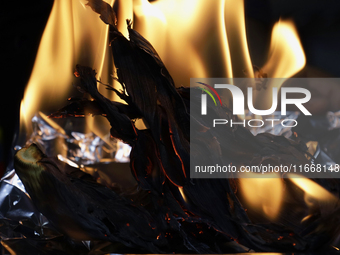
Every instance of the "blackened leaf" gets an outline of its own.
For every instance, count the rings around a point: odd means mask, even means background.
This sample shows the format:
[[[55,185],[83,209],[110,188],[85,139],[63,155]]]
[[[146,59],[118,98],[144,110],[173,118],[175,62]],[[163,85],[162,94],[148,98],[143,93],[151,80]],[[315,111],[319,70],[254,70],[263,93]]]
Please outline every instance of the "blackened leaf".
[[[81,173],[82,178],[75,177],[76,172],[81,172],[67,165],[62,166],[44,155],[33,143],[30,147],[21,149],[15,156],[15,167],[16,171],[37,208],[44,214],[59,231],[76,240],[104,240],[120,242],[128,246],[144,248],[150,251],[157,252],[161,251],[154,246],[158,241],[159,230],[155,227],[150,226],[153,220],[149,213],[141,207],[137,207],[127,200],[119,196],[106,187],[98,184],[88,175]]]
[[[116,24],[116,16],[114,12],[109,4],[103,1],[93,0],[89,0],[91,1],[88,1],[87,5],[91,7],[93,11],[94,11],[101,14],[100,18],[101,18],[103,22],[107,24],[114,25]]]
[[[77,65],[75,73],[80,79],[80,88],[91,95],[94,100],[96,100],[97,104],[105,115],[110,123],[111,127],[111,135],[122,140],[131,145],[132,145],[136,137],[136,130],[134,125],[130,118],[126,115],[121,113],[117,107],[111,103],[111,101],[100,94],[97,88],[97,84],[96,75],[95,71],[88,67]]]

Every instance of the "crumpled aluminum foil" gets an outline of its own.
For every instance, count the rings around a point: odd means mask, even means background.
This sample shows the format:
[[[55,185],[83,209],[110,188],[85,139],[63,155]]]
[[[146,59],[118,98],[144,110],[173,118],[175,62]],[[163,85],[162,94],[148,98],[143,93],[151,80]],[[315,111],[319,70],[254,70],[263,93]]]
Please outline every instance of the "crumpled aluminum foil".
[[[74,242],[56,231],[44,215],[37,211],[18,176],[16,175],[15,170],[10,170],[0,181],[0,232],[1,244],[10,252],[7,254],[25,254],[29,251],[35,254],[86,254],[99,252],[103,254],[102,248],[110,244],[98,243],[91,241]],[[42,117],[38,115],[32,119],[34,131],[28,143],[34,142],[44,149],[46,154],[58,155],[58,159],[91,174],[100,182],[108,186],[116,187],[117,183],[111,182],[119,175],[122,186],[129,187],[136,184],[127,174],[128,165],[119,163],[128,161],[131,148],[127,145],[115,140],[111,147],[103,140],[93,133],[85,134],[78,132],[71,132],[71,136],[67,135],[64,130],[57,126],[53,126]],[[291,128],[285,128],[279,123],[285,119],[297,119],[299,115],[297,112],[291,112],[286,116],[282,116],[276,111],[271,118],[280,120],[274,127],[268,126],[250,129],[253,134],[264,132],[291,137],[293,132]],[[335,163],[321,147],[317,141],[309,141],[308,145],[310,153],[314,156],[313,162],[331,166]],[[322,122],[322,127],[327,130],[340,129],[340,112],[336,113],[328,113],[326,117],[328,121],[326,125]],[[318,120],[310,119],[310,122],[320,126]],[[255,116],[247,115],[245,119],[256,118]],[[114,173],[111,169],[119,169],[119,172]]]
[[[21,181],[13,169],[7,173],[0,181],[0,230],[1,244],[9,250],[10,250],[12,255],[16,249],[9,244],[14,242],[12,240],[35,239],[46,240],[56,238],[62,236],[50,224],[46,217],[39,212],[34,206]]]
[[[71,136],[66,139],[68,147],[70,148],[67,153],[67,157],[76,162],[86,165],[95,163],[100,161],[104,157],[104,153],[103,148],[106,144],[101,138],[97,136],[93,133],[86,134],[78,132],[71,132]],[[114,147],[107,146],[107,151],[112,152],[114,151]],[[108,152],[109,158],[113,157]]]
[[[50,119],[42,113],[37,113],[32,119],[32,123],[33,131],[27,143],[29,144],[34,143],[48,156],[51,157],[59,155],[70,159],[78,164],[87,165],[93,164],[105,161],[106,162],[112,161],[113,162],[129,162],[129,155],[131,150],[130,146],[116,139],[110,138],[109,134],[102,138],[92,132],[88,133],[83,133],[74,131],[69,134],[61,127],[57,123]],[[21,149],[17,145],[16,150]]]
[[[13,255],[18,254],[90,254],[106,254],[101,250],[111,245],[109,242],[100,242],[84,240],[76,242],[62,235],[53,227],[45,216],[36,209],[24,187],[24,186],[14,170],[10,170],[0,181],[0,236],[1,244],[7,251],[3,250],[2,255],[9,254]]]
[[[340,111],[336,111],[338,112],[328,112],[326,116],[329,124],[329,128],[327,129],[331,130],[335,129],[340,128]]]
[[[20,179],[14,169],[6,172],[5,176],[0,181],[0,234],[1,244],[10,252],[5,254],[27,254],[28,250],[32,254],[86,254],[90,251],[98,251],[109,244],[104,244],[96,245],[96,242],[87,241],[77,242],[72,241],[55,230],[46,217],[37,210],[33,204]],[[57,156],[59,160],[63,161],[72,166],[77,167],[94,176],[97,180],[105,185],[112,186],[118,185],[111,181],[114,176],[121,175],[122,172],[126,173],[127,164],[120,164],[129,162],[130,146],[108,136],[103,139],[91,132],[86,134],[75,131],[68,133],[54,121],[50,119],[42,113],[38,113],[32,119],[32,127],[33,131],[29,139],[26,144],[35,143],[49,157]],[[123,185],[134,185],[132,180],[127,177],[123,180]],[[119,169],[110,175],[108,169],[113,168]],[[15,150],[19,150],[22,146],[15,146]]]

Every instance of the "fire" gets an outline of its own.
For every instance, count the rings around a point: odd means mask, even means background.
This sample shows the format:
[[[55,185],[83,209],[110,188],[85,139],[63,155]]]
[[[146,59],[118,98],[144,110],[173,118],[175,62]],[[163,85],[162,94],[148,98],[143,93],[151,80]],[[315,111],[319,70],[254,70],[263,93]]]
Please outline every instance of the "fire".
[[[245,201],[245,207],[256,211],[265,215],[268,219],[273,220],[278,216],[281,206],[283,198],[284,192],[284,188],[283,181],[278,174],[274,173],[267,174],[267,178],[252,178],[251,174],[252,175],[256,176],[256,174],[248,173],[250,178],[245,178],[239,179],[240,183],[241,194]]]
[[[108,28],[91,9],[85,6],[86,2],[78,1],[68,1],[56,0],[54,4],[40,43],[36,59],[21,105],[21,136],[24,132],[31,133],[31,126],[30,121],[36,112],[45,110],[50,108],[55,109],[64,105],[71,84],[73,80],[73,69],[77,63],[85,65],[93,66],[101,77],[109,76],[109,72],[103,70],[104,62],[107,62],[107,36]],[[114,4],[111,0],[110,4]]]
[[[126,24],[126,19],[133,20],[133,0],[110,0],[112,4],[112,1],[119,6],[117,13],[117,27],[120,32],[126,37],[128,38],[128,32]],[[109,3],[111,3],[110,2],[106,1]]]
[[[209,1],[203,1],[198,4],[196,0],[169,0],[157,1],[150,3],[146,0],[134,1],[134,11],[135,15],[134,28],[150,41],[157,51],[172,75],[177,85],[189,85],[189,77],[232,77],[232,68],[225,24],[225,0]]]
[[[199,4],[193,0],[176,1],[168,0],[156,1],[151,3],[146,0],[139,0],[134,2],[133,8],[135,16],[134,28],[150,41],[156,49],[172,75],[177,85],[187,85],[190,77],[254,77],[253,68],[249,53],[247,41],[243,1],[222,0],[216,1],[206,1]],[[305,65],[305,56],[296,30],[293,22],[280,20],[273,26],[268,62],[262,67],[262,72],[267,74],[269,78],[289,78],[302,69]],[[270,100],[262,100],[266,98],[272,98],[272,87],[280,88],[284,79],[278,79],[273,83],[268,85],[268,89],[263,91],[254,91],[254,106],[258,109],[268,109],[272,106]]]
[[[247,43],[243,1],[220,0],[216,1],[206,1],[199,4],[194,0],[174,1],[166,0],[151,2],[146,0],[128,1],[117,0],[118,10],[117,14],[119,30],[128,38],[125,20],[135,18],[133,22],[134,28],[153,44],[174,78],[177,85],[187,85],[190,77],[254,77]],[[59,0],[55,2],[47,25],[43,35],[33,70],[22,103],[22,122],[29,123],[34,113],[48,105],[59,106],[67,94],[69,86],[73,79],[72,71],[76,63],[92,66],[97,72],[102,81],[108,83],[113,81],[108,78],[113,72],[108,67],[109,58],[106,50],[107,38],[107,27],[90,8],[86,8],[86,0],[76,0],[65,3]],[[305,57],[294,24],[289,21],[280,21],[273,27],[269,58],[263,69],[271,77],[289,77],[301,69],[305,63]],[[98,128],[92,122],[88,124],[91,130]],[[259,95],[254,97],[262,98],[267,95]]]
[[[288,78],[292,76],[302,69],[306,65],[306,60],[302,46],[297,32],[293,22],[291,21],[283,21],[281,20],[275,24],[273,28],[269,53],[269,58],[267,62],[263,67],[263,71],[268,74],[268,77],[277,78]]]
[[[117,14],[118,20],[118,29],[128,38],[125,20],[134,18],[133,23],[134,28],[150,41],[159,54],[172,75],[177,85],[189,85],[189,77],[253,77],[253,69],[247,43],[243,1],[224,0],[206,1],[184,0],[163,0],[152,2],[145,0],[116,0],[119,6]],[[91,66],[96,70],[103,82],[109,83],[109,76],[114,72],[108,68],[110,60],[107,49],[107,36],[108,28],[91,9],[86,7],[85,2],[75,0],[71,1],[56,0],[44,32],[30,79],[21,106],[21,124],[27,123],[25,129],[30,129],[30,120],[34,114],[48,105],[56,109],[59,104],[64,105],[65,99],[73,79],[73,70],[76,63]],[[291,21],[280,21],[273,26],[268,62],[261,68],[271,78],[287,78],[292,76],[304,67],[306,60],[296,29]],[[284,194],[284,187],[282,179],[277,176],[267,176],[277,178],[245,178],[239,180],[242,194],[248,206],[262,212],[271,220],[276,218],[281,208]],[[307,179],[292,179],[294,183],[305,190],[308,194],[326,198],[330,195],[315,183],[311,184]],[[271,86],[263,95],[257,94],[258,102],[256,107],[263,102],[267,92],[271,95]],[[181,187],[180,192],[185,201],[187,199]],[[91,129],[95,130],[94,122],[90,122]],[[279,88],[282,84],[281,79],[281,83],[271,85]],[[271,102],[266,102],[261,107],[265,107]],[[315,194],[312,190],[321,190]],[[115,1],[109,0],[110,5]]]
[[[73,41],[73,30],[70,24],[73,24],[72,15],[70,14],[72,2],[56,1],[53,7],[43,35],[41,41],[30,79],[26,88],[25,94],[21,104],[21,120],[25,122],[28,129],[30,128],[30,121],[34,114],[36,112],[41,109],[43,104],[47,102],[43,100],[51,100],[54,104],[57,97],[64,96],[69,87],[67,85],[71,79],[72,75],[70,72],[74,60],[73,57],[72,47]],[[56,97],[50,97],[53,93]]]
[[[308,221],[313,215],[313,210],[321,208],[321,213],[326,214],[332,211],[339,206],[339,198],[334,195],[330,192],[318,184],[311,180],[301,176],[294,174],[289,175],[291,181],[301,189],[304,191],[304,200],[309,209],[310,213],[304,217],[301,221],[302,222]]]
[[[186,197],[184,192],[183,187],[180,187],[178,188],[182,197],[185,202],[189,202],[188,201]]]
[[[266,63],[262,68],[263,72],[267,74],[269,78],[285,78],[283,79],[271,79],[266,91],[254,92],[256,98],[255,103],[256,106],[263,109],[269,109],[273,103],[268,100],[263,100],[263,98],[271,98],[272,88],[275,87],[280,88],[285,79],[291,77],[302,69],[306,63],[306,58],[296,29],[293,22],[280,20],[273,26],[269,53],[269,57]]]
[[[291,181],[304,191],[306,195],[305,199],[308,206],[308,198],[312,198],[315,199],[320,202],[334,203],[338,201],[338,198],[324,188],[322,187],[318,184],[311,180],[295,174],[290,174],[289,176]]]
[[[284,181],[278,174],[274,173],[267,174],[267,178],[250,178],[257,175],[253,173],[248,173],[248,178],[239,179],[241,196],[244,201],[244,206],[250,210],[264,215],[269,220],[273,221],[277,218],[284,203]],[[304,200],[307,206],[312,209],[314,207],[322,206],[324,210],[335,208],[339,202],[338,198],[330,192],[315,182],[305,177],[295,174],[288,174],[289,180],[302,190],[304,191]],[[310,216],[309,214],[300,220],[302,221],[307,220]]]
[[[246,31],[244,9],[244,2],[240,1],[226,0],[225,5],[225,23],[228,39],[230,49],[231,61],[233,72],[233,77],[244,77],[245,75],[249,78],[254,78],[253,69],[249,53],[246,35]]]

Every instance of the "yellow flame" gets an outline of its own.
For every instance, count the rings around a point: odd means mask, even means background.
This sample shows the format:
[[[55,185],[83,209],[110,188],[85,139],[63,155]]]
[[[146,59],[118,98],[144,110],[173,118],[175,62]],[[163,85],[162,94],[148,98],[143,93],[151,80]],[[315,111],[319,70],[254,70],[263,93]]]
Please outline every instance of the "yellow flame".
[[[147,38],[158,52],[173,76],[177,85],[188,85],[190,77],[253,77],[253,71],[248,49],[245,26],[244,7],[244,1],[226,0],[204,1],[198,2],[194,0],[164,0],[152,2],[145,0],[115,0],[118,7],[118,29],[128,38],[125,19],[132,19],[134,14],[134,28]],[[109,60],[109,53],[106,49],[108,28],[89,7],[85,7],[85,0],[76,0],[68,1],[56,0],[41,41],[33,71],[21,106],[21,120],[30,121],[34,113],[42,109],[45,104],[64,104],[64,99],[72,81],[72,71],[76,63],[91,66],[97,70],[98,75],[104,83],[109,83],[108,76],[112,73],[103,67]],[[298,35],[293,23],[289,21],[279,21],[273,28],[268,61],[263,68],[269,77],[290,77],[303,68],[305,64],[305,58]],[[275,218],[281,205],[283,187],[281,179],[248,178],[240,180],[241,184],[241,190],[250,206],[261,209],[269,218]],[[93,118],[89,118],[88,124],[94,132],[102,136],[106,132],[100,129],[105,123],[95,126]],[[279,87],[282,83],[270,85]],[[257,100],[264,101],[262,96]],[[270,86],[268,91],[271,96]],[[110,0],[111,6],[114,0]],[[183,197],[184,193],[180,190]]]
[[[117,16],[117,27],[120,32],[127,38],[128,38],[128,32],[126,22],[127,19],[132,21],[133,19],[133,0],[117,0],[113,2],[115,2],[115,5],[118,5]]]
[[[48,21],[45,30],[43,34],[30,79],[29,80],[21,106],[21,113],[26,121],[30,121],[32,117],[47,101],[52,103],[64,96],[69,87],[69,82],[72,77],[72,71],[74,58],[72,49],[74,42],[72,25],[73,23],[71,10],[72,2],[66,1],[55,1]],[[27,122],[28,128],[30,126]]]
[[[300,176],[296,174],[289,174],[289,177],[291,181],[305,192],[306,194],[319,201],[332,202],[334,202],[338,200],[338,198],[321,186],[313,181],[307,178]]]
[[[178,188],[182,197],[185,202],[188,202],[184,192],[183,187],[180,187]]]
[[[264,73],[267,73],[269,78],[289,78],[302,69],[305,65],[306,61],[302,46],[293,22],[289,21],[280,21],[273,26],[270,48],[269,58],[263,69]],[[276,178],[272,179],[254,178],[244,179],[240,179],[241,189],[242,194],[250,208],[264,213],[268,218],[273,220],[278,214],[282,204],[283,194],[283,184],[278,175]],[[255,103],[255,107],[259,109],[268,109],[271,107],[272,89],[274,87],[280,87],[285,79],[275,79],[270,81],[266,90],[254,91]],[[307,179],[303,180],[299,179],[293,179],[305,188],[310,187],[305,183],[313,182]],[[317,190],[321,192],[321,196],[330,197],[324,191],[322,187],[318,186]],[[311,188],[307,190],[311,193]],[[263,100],[267,98],[271,100]]]
[[[284,21],[280,20],[273,27],[269,52],[269,57],[267,62],[263,67],[263,72],[267,74],[269,78],[287,78],[291,77],[302,69],[306,63],[306,59],[297,31],[293,22],[291,21]],[[285,80],[286,79],[272,79],[268,82],[266,90],[254,91],[255,102],[254,104],[257,109],[270,109],[272,102],[272,88],[275,87],[280,88]]]
[[[284,190],[283,182],[279,175],[275,173],[266,174],[268,178],[243,178],[239,179],[240,185],[240,189],[242,196],[245,200],[245,207],[249,207],[249,208],[265,215],[269,219],[273,220],[277,217],[280,210],[282,204],[283,194],[283,188]],[[256,174],[251,173],[247,173],[248,177],[256,176]]]
[[[189,77],[242,77],[245,73],[249,77],[253,77],[252,66],[248,50],[245,27],[244,10],[244,1],[223,0],[198,2],[194,0],[167,0],[151,2],[144,0],[117,0],[118,10],[118,29],[127,36],[125,19],[131,19],[135,15],[135,29],[143,34],[154,46],[159,53],[178,85],[189,85]],[[45,104],[60,104],[65,96],[72,81],[72,71],[76,63],[89,65],[96,69],[99,77],[108,76],[112,73],[103,69],[104,62],[108,59],[106,48],[107,32],[108,27],[102,22],[94,12],[85,6],[85,0],[62,1],[57,0],[54,4],[50,17],[43,35],[32,74],[21,107],[24,113],[26,120],[30,120],[34,113],[42,109]],[[305,57],[295,28],[291,21],[279,21],[273,28],[269,60],[263,68],[271,77],[290,77],[305,65]]]
[[[306,60],[302,46],[296,29],[292,21],[278,21],[274,26],[272,31],[271,42],[270,47],[269,58],[267,62],[264,66],[263,71],[268,74],[268,77],[273,78],[288,78],[292,76],[299,71],[305,66]]]
[[[244,2],[240,0],[225,0],[203,1],[198,2],[194,0],[163,0],[152,2],[145,0],[116,0],[117,7],[118,29],[128,38],[125,19],[135,18],[133,25],[155,48],[163,60],[173,77],[177,85],[189,85],[189,78],[196,77],[253,77],[253,69],[249,54],[246,35],[244,11]],[[21,106],[21,123],[30,123],[32,116],[46,105],[64,105],[65,98],[73,78],[73,70],[76,63],[91,66],[97,70],[98,76],[105,83],[112,82],[109,77],[112,72],[107,67],[111,57],[107,48],[107,34],[108,28],[90,8],[86,7],[84,0],[74,0],[70,1],[56,0],[54,4],[40,44],[33,70]],[[306,60],[296,29],[291,21],[280,21],[273,26],[268,62],[262,68],[269,78],[287,78],[292,76],[304,67]],[[276,218],[282,205],[283,193],[284,188],[282,179],[276,174],[270,174],[272,178],[249,178],[239,179],[241,192],[247,206],[262,213],[272,220]],[[292,178],[292,181],[309,195],[318,199],[336,199],[333,195],[312,181],[304,178]],[[281,87],[283,79],[278,82],[268,84],[268,88],[262,95],[254,92],[256,108],[268,109],[272,104],[262,98],[271,98],[271,87]],[[95,119],[91,117],[87,121],[90,129],[103,138],[109,127],[99,118]],[[186,198],[182,188],[178,188],[185,202]],[[113,4],[114,0],[110,0],[109,4]],[[26,124],[29,129],[31,124]],[[105,90],[101,88],[103,95]]]
[[[226,0],[225,5],[225,24],[228,38],[228,42],[230,50],[231,60],[233,72],[233,77],[245,77],[254,78],[252,65],[249,53],[246,35],[246,31],[244,9],[244,1]]]
[[[310,209],[310,213],[300,220],[303,222],[308,221],[313,215],[313,211],[317,208],[324,216],[334,211],[335,208],[338,208],[339,204],[339,198],[315,182],[309,179],[299,175],[295,174],[289,174],[288,176],[292,182],[300,188],[305,192],[304,196],[304,200],[306,204]]]
[[[231,77],[232,73],[229,50],[224,21],[224,12],[225,0],[207,1],[203,1],[198,4],[196,0],[170,0],[156,1],[151,3],[146,0],[136,0],[134,3],[135,24],[134,28],[144,36],[155,48],[169,70],[178,86],[183,85],[188,86],[190,82],[189,78],[198,77]]]
[[[21,105],[21,125],[25,125],[28,132],[32,131],[30,121],[33,116],[38,110],[57,109],[65,104],[68,92],[73,80],[73,71],[76,64],[88,65],[96,69],[99,77],[101,76],[107,47],[107,34],[108,28],[90,8],[85,6],[86,1],[82,0],[76,0],[68,1],[56,0],[54,4],[40,43],[33,69],[28,83],[25,92]]]

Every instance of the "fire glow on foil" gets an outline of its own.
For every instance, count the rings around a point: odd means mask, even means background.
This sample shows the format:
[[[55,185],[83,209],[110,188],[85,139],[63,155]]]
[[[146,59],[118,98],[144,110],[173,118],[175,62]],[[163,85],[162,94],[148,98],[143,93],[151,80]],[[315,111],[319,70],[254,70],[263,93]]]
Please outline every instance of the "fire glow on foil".
[[[38,145],[41,150],[48,156],[54,156],[59,155],[64,158],[66,157],[79,165],[87,165],[102,162],[128,162],[129,160],[130,147],[122,142],[112,138],[108,135],[105,137],[101,138],[92,132],[86,134],[69,130],[70,135],[66,134],[66,131],[42,113],[39,113],[32,118],[33,133],[27,143],[28,144],[34,143]],[[69,123],[66,123],[66,127],[73,127],[73,130],[76,130],[77,118]]]
[[[38,145],[33,151],[41,157],[45,171],[39,168],[43,176],[53,183],[59,183],[65,196],[53,195],[47,198],[56,199],[63,206],[68,194],[73,198],[70,208],[80,201],[85,201],[85,211],[80,202],[79,210],[90,217],[97,214],[100,228],[89,228],[93,231],[98,231],[101,241],[87,239],[93,232],[75,241],[79,229],[72,224],[77,221],[81,226],[81,219],[75,219],[67,230],[67,219],[59,226],[52,210],[45,209],[35,196],[30,199],[18,177],[12,170],[1,181],[2,244],[14,254],[29,249],[39,252],[59,251],[78,254],[93,252],[116,252],[196,252],[200,253],[245,252],[250,248],[260,251],[278,251],[311,250],[322,246],[332,250],[331,244],[337,245],[339,233],[333,226],[338,224],[338,187],[336,181],[299,179],[285,182],[279,178],[263,180],[252,178],[232,181],[188,180],[182,156],[185,152],[176,138],[185,139],[185,118],[178,122],[179,116],[159,119],[161,126],[154,121],[140,97],[155,92],[157,97],[157,117],[170,112],[188,100],[188,91],[183,88],[177,89],[160,87],[135,91],[141,88],[129,83],[129,73],[139,61],[147,59],[141,66],[154,67],[156,71],[147,70],[151,77],[167,80],[173,86],[173,81],[153,47],[131,28],[129,43],[118,31],[127,31],[120,15],[117,29],[109,7],[99,1],[93,1],[91,6],[109,26],[104,24],[92,14],[101,29],[91,26],[99,39],[88,44],[97,49],[84,64],[93,68],[78,67],[76,74],[83,82],[78,89],[91,95],[96,101],[86,99],[70,101],[91,105],[104,102],[109,110],[101,105],[102,115],[110,119],[110,113],[116,117],[123,112],[128,118],[122,118],[120,122],[111,121],[111,135],[127,140],[140,154],[131,155],[133,173],[142,189],[133,189],[136,181],[120,180],[125,190],[118,189],[116,180],[107,175],[117,166],[109,165],[109,171],[100,171],[109,163],[129,161],[130,147],[108,137],[93,121],[89,121],[90,131],[77,131],[73,128],[63,128],[40,113],[33,116],[40,106],[32,106],[34,86],[39,83],[39,67],[35,67],[22,107],[27,126],[22,130],[32,130],[29,142]],[[244,25],[243,4],[230,1],[219,1],[215,11],[206,3],[189,13],[193,18],[190,22],[177,21],[185,25],[180,38],[194,38],[190,28],[197,25],[195,18],[200,11],[217,13],[214,28],[219,36],[216,54],[224,53],[225,58],[219,59],[223,76],[238,77],[245,74],[249,77],[264,77],[265,73],[272,77],[289,77],[305,66],[305,58],[293,22],[279,21],[273,28],[269,59],[262,69],[253,70],[247,47]],[[153,19],[160,21],[155,26],[159,27],[158,33],[151,33],[147,38],[155,45],[163,59],[170,62],[169,69],[172,74],[174,62],[169,61],[169,52],[189,56],[184,60],[196,63],[193,69],[182,61],[183,66],[179,80],[186,76],[214,76],[214,67],[204,68],[204,53],[210,50],[186,45],[192,40],[184,40],[182,45],[173,38],[166,23],[171,21],[170,11],[181,4],[175,0],[173,5],[168,1],[152,4],[141,0],[134,8],[136,19],[146,24]],[[242,128],[226,131],[240,138],[259,139],[259,143],[266,146],[270,139],[275,140],[274,147],[288,142],[284,137],[275,137],[262,133],[266,132],[296,139],[288,145],[299,153],[305,149],[295,132],[299,133],[304,142],[309,142],[310,157],[304,160],[331,166],[337,163],[337,151],[332,149],[332,135],[324,141],[311,132],[305,135],[297,130],[275,126],[269,130],[265,127],[252,129],[253,134],[261,134],[255,138]],[[142,54],[128,69],[116,70],[128,93],[117,91],[107,96],[111,99],[124,98],[128,105],[106,101],[96,89],[98,78],[108,76],[102,67],[108,52],[106,42],[108,27],[115,38],[121,42],[114,47],[131,48],[125,52],[132,57]],[[83,11],[87,9],[81,2],[73,1],[67,4],[57,0],[48,27],[58,20],[59,8],[67,12],[66,5],[70,4],[78,13],[72,17],[91,23],[91,19]],[[255,97],[254,105],[267,109],[270,102],[263,100],[273,87],[281,88],[282,82],[268,84],[267,90],[261,88]],[[326,131],[339,129],[337,113],[329,113],[321,129]],[[293,114],[288,118],[295,119],[310,127],[309,131],[320,128],[317,121]],[[51,58],[55,64],[70,71],[78,61],[72,60],[72,53],[66,49],[67,65]],[[148,129],[140,130],[126,120],[135,119],[132,113],[146,119]],[[70,29],[66,42],[76,45],[91,37],[73,37]],[[73,116],[87,115],[94,108],[83,107],[80,112],[71,112],[69,107],[64,109]],[[230,149],[230,155],[246,157],[242,150],[237,150],[239,143],[231,140],[235,147]],[[165,48],[159,33],[167,34],[170,50]],[[31,201],[47,212],[54,226],[35,207]],[[124,67],[124,59],[117,50],[114,54],[115,59]],[[102,196],[117,199],[110,202],[107,210]],[[300,206],[299,210],[286,214],[291,205]],[[78,184],[72,186],[75,192],[68,193],[67,186],[69,182]],[[66,78],[60,84],[67,86],[71,83],[67,76],[59,75]],[[113,215],[116,211],[121,212],[117,220],[105,215]],[[48,156],[58,156],[58,161],[40,154],[40,150]],[[80,23],[70,20],[73,25],[80,31]],[[89,199],[78,199],[73,195],[78,193]],[[183,11],[181,19],[186,19],[189,12]],[[160,148],[165,150],[154,154],[149,152]],[[206,144],[212,145],[215,140],[210,137]],[[88,189],[92,185],[98,188],[92,193]],[[202,24],[202,31],[209,31],[209,27]],[[53,80],[51,74],[41,80]],[[138,220],[124,221],[136,215]],[[251,146],[240,147],[246,152]],[[79,46],[86,55],[88,49]],[[334,222],[324,224],[330,217]],[[94,179],[104,186],[93,184]],[[40,65],[47,65],[38,57]],[[163,105],[171,97],[172,103]],[[119,124],[125,125],[126,129],[120,129]],[[91,69],[98,71],[96,77]],[[105,79],[98,82],[106,84]],[[285,195],[288,191],[292,198]],[[194,5],[188,0],[188,6]],[[230,22],[229,18],[239,22]],[[99,91],[105,86],[99,85]],[[245,120],[251,116],[242,116]],[[33,165],[39,163],[33,159]],[[104,195],[96,197],[98,192]],[[293,219],[286,219],[290,214]],[[242,206],[236,196],[242,201]]]

